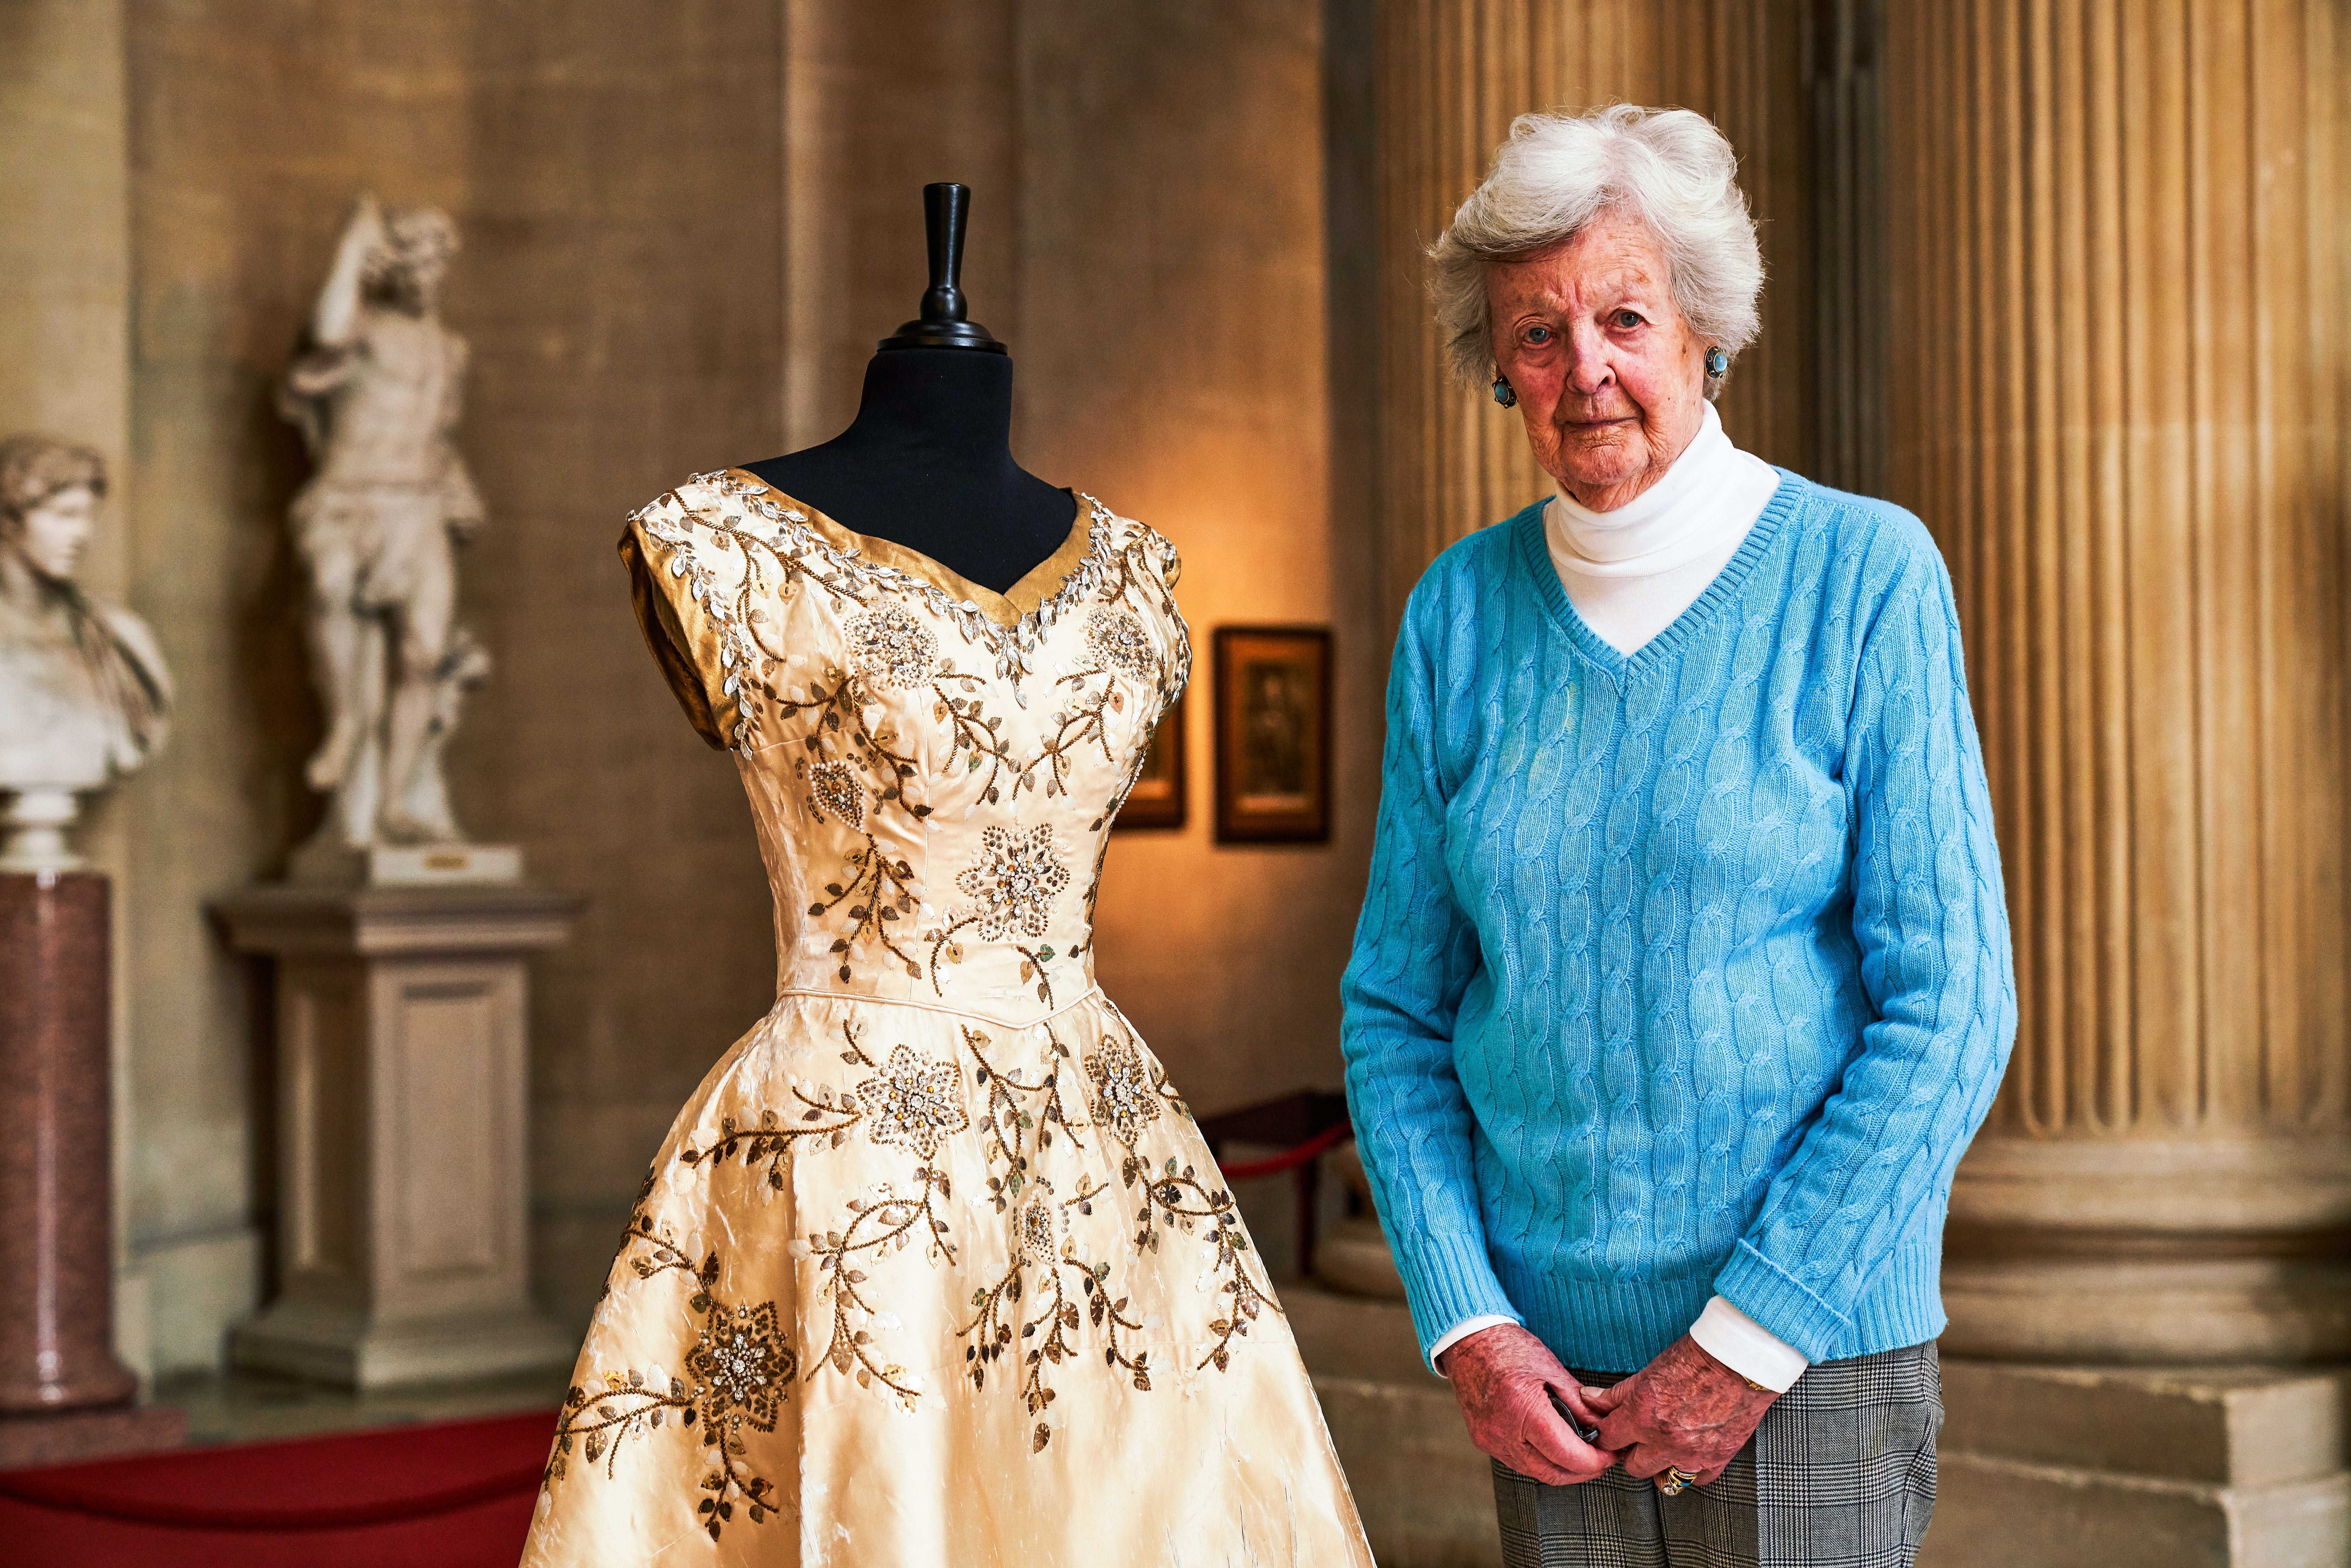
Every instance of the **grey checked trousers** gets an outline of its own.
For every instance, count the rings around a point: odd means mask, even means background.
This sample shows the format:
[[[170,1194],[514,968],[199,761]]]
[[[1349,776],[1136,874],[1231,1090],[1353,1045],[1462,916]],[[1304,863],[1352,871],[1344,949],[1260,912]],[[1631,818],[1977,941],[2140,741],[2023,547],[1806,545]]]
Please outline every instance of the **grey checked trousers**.
[[[1935,1442],[1942,1419],[1938,1359],[1933,1343],[1814,1365],[1768,1410],[1753,1438],[1715,1482],[1669,1499],[1616,1468],[1582,1486],[1549,1487],[1495,1463],[1495,1488],[1505,1568],[1910,1568],[1932,1511],[1936,1476]],[[1587,1385],[1608,1386],[1623,1375],[1574,1372]]]

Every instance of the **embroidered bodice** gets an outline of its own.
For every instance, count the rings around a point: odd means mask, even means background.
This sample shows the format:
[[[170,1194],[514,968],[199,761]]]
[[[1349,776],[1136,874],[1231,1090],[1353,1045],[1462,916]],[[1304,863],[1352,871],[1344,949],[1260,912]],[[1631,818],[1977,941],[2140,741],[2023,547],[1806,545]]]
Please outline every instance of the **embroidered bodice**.
[[[1017,1024],[1052,1012],[1092,990],[1092,915],[1110,822],[1134,780],[1156,723],[1189,678],[1189,638],[1172,595],[1179,558],[1165,538],[1083,496],[1069,541],[1004,595],[977,586],[921,554],[852,532],[738,469],[699,476],[636,512],[621,544],[637,591],[640,618],[672,687],[704,737],[734,752],[751,800],[776,906],[779,994],[846,993],[935,1007]]]

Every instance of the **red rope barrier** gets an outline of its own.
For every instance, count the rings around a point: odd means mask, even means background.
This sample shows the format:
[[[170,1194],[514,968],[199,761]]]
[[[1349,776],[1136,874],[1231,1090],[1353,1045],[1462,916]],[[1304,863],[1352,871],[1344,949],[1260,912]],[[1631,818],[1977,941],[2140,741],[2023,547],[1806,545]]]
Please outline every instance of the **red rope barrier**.
[[[1276,1155],[1254,1161],[1220,1164],[1221,1174],[1228,1181],[1251,1179],[1282,1173],[1304,1165],[1353,1137],[1351,1124],[1341,1122],[1301,1144]]]

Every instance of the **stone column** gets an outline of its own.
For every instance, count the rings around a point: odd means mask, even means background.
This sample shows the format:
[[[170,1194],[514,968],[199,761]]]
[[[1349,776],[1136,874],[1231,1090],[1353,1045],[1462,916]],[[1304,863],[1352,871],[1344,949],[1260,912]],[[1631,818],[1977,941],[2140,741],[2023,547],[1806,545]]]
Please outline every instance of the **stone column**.
[[[136,1377],[115,1358],[112,1343],[108,933],[110,904],[106,878],[86,873],[0,874],[0,1122],[8,1131],[0,1150],[0,1412],[17,1414],[125,1404],[136,1391]]]
[[[1431,314],[1422,256],[1480,180],[1517,115],[1541,110],[1580,111],[1615,101],[1693,108],[1715,120],[1741,156],[1741,183],[1761,218],[1766,265],[1780,285],[1765,290],[1765,332],[1742,356],[1721,398],[1725,424],[1742,445],[1770,458],[1809,469],[1815,434],[1813,299],[1805,285],[1813,237],[1812,110],[1807,105],[1810,9],[1760,0],[1400,0],[1380,7],[1377,177],[1382,353],[1379,426],[1383,601],[1391,624],[1421,571],[1446,545],[1549,494],[1550,481],[1531,462],[1520,417],[1449,382]]]
[[[2344,866],[2351,798],[2343,405],[2351,231],[2341,99],[2343,18],[2331,0],[2133,0],[2089,8],[2015,0],[1910,0],[1888,17],[1894,316],[1894,492],[1938,533],[1957,584],[2014,920],[2022,1020],[2004,1092],[1958,1178],[1946,1280],[1952,1353],[2115,1362],[2311,1361],[2351,1356],[2351,914]]]
[[[2004,1091],[1958,1176],[1947,1241],[1943,1486],[1922,1564],[2258,1564],[2351,1563],[2340,1379],[2289,1365],[2351,1355],[2351,923],[2346,923],[2346,230],[2340,7],[2331,0],[2122,0],[2096,8],[2018,0],[1896,0],[1886,20],[1894,493],[1935,529],[1956,580],[2013,918],[2022,1016]]]
[[[85,872],[0,873],[0,1466],[48,1463],[177,1443],[185,1427],[180,1412],[130,1409],[138,1381],[113,1349],[109,925],[110,891],[106,877]]]

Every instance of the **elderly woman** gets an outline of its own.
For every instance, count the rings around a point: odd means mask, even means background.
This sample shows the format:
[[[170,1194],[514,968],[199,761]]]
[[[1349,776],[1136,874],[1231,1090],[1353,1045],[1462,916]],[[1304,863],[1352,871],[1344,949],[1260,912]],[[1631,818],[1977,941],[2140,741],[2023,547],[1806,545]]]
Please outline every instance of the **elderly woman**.
[[[1412,593],[1395,652],[1376,855],[1343,996],[1348,1086],[1364,1157],[1426,1351],[1453,1385],[1474,1441],[1491,1457],[1508,1563],[1909,1564],[1933,1500],[1939,1243],[1953,1168],[1991,1102],[2014,1030],[2013,987],[1999,865],[1947,572],[1919,522],[1893,506],[1822,488],[1738,450],[1710,401],[1757,326],[1761,265],[1729,145],[1698,114],[1616,107],[1580,118],[1525,116],[1432,253],[1439,316],[1457,369],[1516,413],[1557,494],[1447,549]]]

